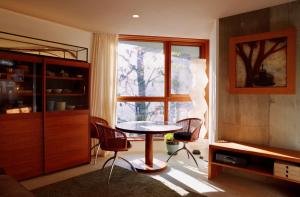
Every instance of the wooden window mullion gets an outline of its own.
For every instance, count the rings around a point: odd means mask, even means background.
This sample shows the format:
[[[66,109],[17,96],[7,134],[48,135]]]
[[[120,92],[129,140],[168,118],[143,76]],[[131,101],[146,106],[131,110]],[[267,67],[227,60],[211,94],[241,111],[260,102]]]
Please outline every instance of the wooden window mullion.
[[[168,112],[169,104],[168,106],[171,88],[171,52],[170,43],[169,41],[165,41],[164,43],[165,61],[165,93],[164,110],[164,121],[168,121]]]

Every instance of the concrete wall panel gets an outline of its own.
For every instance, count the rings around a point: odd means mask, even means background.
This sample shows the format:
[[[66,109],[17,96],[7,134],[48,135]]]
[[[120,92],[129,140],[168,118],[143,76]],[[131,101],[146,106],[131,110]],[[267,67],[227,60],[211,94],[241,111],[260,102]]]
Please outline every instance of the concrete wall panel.
[[[219,108],[218,119],[218,127],[219,139],[249,143],[268,145],[278,147],[300,150],[300,57],[300,1],[290,3],[286,4],[238,15],[220,19],[219,24],[219,75],[218,82],[219,86],[218,93]],[[297,59],[296,63],[297,69],[296,77],[297,83],[296,82],[297,91],[295,95],[255,94],[248,95],[238,94],[230,94],[228,91],[229,71],[228,58],[228,42],[230,37],[284,29],[293,26],[297,28]]]

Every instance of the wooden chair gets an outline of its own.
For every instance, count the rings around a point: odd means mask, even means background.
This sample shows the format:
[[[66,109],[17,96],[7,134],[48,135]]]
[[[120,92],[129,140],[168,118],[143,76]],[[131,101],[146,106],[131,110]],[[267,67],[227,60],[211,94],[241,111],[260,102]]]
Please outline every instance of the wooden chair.
[[[115,163],[116,159],[120,158],[124,161],[129,164],[134,172],[137,172],[133,165],[127,160],[124,158],[120,156],[118,156],[118,152],[121,151],[128,151],[128,149],[132,147],[129,141],[127,141],[127,136],[122,132],[116,129],[113,129],[110,127],[100,123],[96,123],[97,127],[100,132],[100,145],[102,150],[109,151],[113,151],[114,155],[107,160],[104,164],[102,168],[103,170],[105,166],[110,160],[113,160],[108,179],[108,185],[110,180],[111,176]]]
[[[182,131],[174,133],[174,140],[181,142],[183,142],[183,147],[172,153],[168,159],[167,162],[171,159],[170,158],[178,152],[182,150],[186,150],[189,159],[189,155],[191,155],[197,166],[199,168],[198,164],[192,153],[187,149],[186,145],[188,142],[192,142],[196,141],[199,137],[200,132],[203,122],[201,119],[195,118],[188,118],[186,119],[180,120],[176,123],[183,127]]]
[[[90,118],[90,132],[91,130],[90,134],[91,138],[93,138],[99,141],[98,142],[98,143],[91,148],[91,151],[95,148],[97,147],[96,155],[95,157],[94,164],[96,164],[98,154],[100,147],[100,132],[98,130],[96,123],[102,124],[108,126],[109,126],[108,122],[104,119],[98,117],[92,116]]]

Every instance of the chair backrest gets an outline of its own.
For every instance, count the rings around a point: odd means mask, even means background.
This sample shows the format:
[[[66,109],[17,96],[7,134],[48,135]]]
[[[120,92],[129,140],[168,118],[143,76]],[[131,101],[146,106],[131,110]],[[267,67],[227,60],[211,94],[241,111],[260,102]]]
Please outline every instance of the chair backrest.
[[[186,118],[188,119],[184,119],[177,121],[177,124],[181,125],[183,127],[183,131],[192,133],[191,136],[191,141],[194,141],[198,139],[199,137],[200,132],[203,121],[201,119],[197,118]]]
[[[96,122],[97,123],[99,123],[104,125],[109,126],[108,122],[104,119],[98,117],[92,116],[90,118],[90,122],[91,138],[100,138],[100,134],[97,128]]]
[[[97,128],[100,134],[100,146],[102,150],[117,150],[127,148],[127,142],[126,135],[120,131],[119,131],[101,123],[96,123]]]

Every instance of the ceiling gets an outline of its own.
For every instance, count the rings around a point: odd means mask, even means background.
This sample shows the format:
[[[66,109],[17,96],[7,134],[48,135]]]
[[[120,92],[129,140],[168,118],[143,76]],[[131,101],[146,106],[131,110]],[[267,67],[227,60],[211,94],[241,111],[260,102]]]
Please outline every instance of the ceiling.
[[[145,0],[53,0],[0,0],[0,7],[6,9],[47,20],[74,27],[93,32],[109,32],[121,34],[150,35],[201,38],[206,38],[208,37],[216,19],[280,4],[293,1],[294,0],[251,0],[249,1],[237,0]],[[130,17],[134,14],[139,14],[141,18],[135,19]]]

